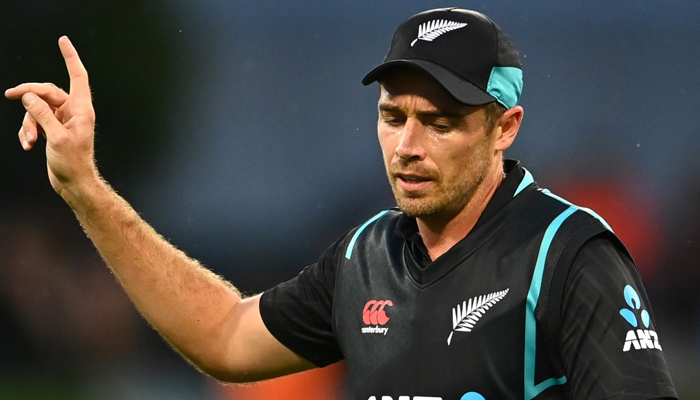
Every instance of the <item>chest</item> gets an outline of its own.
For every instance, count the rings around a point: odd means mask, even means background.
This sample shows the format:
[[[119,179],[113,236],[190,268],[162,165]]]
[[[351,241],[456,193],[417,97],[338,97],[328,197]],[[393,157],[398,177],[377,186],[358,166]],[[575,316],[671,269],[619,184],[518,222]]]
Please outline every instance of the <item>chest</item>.
[[[522,398],[522,385],[526,340],[524,332],[527,301],[538,251],[537,246],[526,243],[514,246],[506,252],[494,247],[499,242],[493,241],[459,259],[452,265],[436,265],[444,270],[438,278],[427,284],[418,284],[407,268],[411,256],[400,243],[390,244],[382,250],[361,252],[344,266],[338,283],[334,308],[334,330],[348,362],[350,378],[358,399],[380,398],[419,395],[443,399],[459,399],[466,393],[500,393],[501,398]],[[515,391],[504,396],[503,390]]]

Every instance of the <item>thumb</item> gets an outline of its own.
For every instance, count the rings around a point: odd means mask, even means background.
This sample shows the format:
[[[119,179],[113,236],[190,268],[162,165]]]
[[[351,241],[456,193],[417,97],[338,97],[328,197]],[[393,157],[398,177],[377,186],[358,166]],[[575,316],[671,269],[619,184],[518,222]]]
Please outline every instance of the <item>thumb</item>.
[[[63,125],[57,120],[48,104],[38,96],[32,93],[25,93],[22,97],[22,102],[29,115],[41,126],[48,137],[54,132],[58,130],[63,129]]]

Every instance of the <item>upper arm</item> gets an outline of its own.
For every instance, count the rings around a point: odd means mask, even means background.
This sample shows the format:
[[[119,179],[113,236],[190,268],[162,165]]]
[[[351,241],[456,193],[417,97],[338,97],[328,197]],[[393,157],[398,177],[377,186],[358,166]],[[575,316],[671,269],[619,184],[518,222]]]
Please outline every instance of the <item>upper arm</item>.
[[[624,249],[608,237],[598,236],[585,244],[573,260],[565,285],[562,301],[563,305],[558,337],[562,361],[575,398],[651,398],[664,397],[675,398],[675,394],[655,327],[649,301],[636,268]]]
[[[338,346],[333,330],[332,315],[336,269],[346,244],[347,234],[330,246],[316,263],[307,267],[292,279],[276,286],[263,294],[240,301],[227,316],[222,333],[227,344],[224,357],[217,357],[226,362],[206,372],[222,380],[243,382],[275,377],[333,363],[343,358],[342,352]]]
[[[292,351],[281,343],[270,333],[262,319],[260,311],[260,294],[240,301],[229,314],[223,326],[222,333],[226,338],[223,342],[227,344],[226,348],[222,350],[221,364],[204,368],[205,372],[222,381],[237,382],[248,382],[271,378],[302,371],[316,367],[315,365]]]

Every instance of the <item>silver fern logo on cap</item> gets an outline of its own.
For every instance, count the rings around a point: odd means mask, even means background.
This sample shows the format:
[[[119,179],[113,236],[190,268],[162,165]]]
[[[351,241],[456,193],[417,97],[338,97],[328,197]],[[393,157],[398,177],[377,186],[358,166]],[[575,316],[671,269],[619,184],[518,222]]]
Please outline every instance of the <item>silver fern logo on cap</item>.
[[[458,22],[440,19],[441,20],[434,20],[421,24],[418,29],[418,37],[410,43],[412,48],[418,40],[431,41],[444,34],[451,31],[462,28],[468,25],[467,23],[460,23]]]
[[[471,332],[474,326],[485,313],[489,309],[505,297],[509,291],[509,287],[507,289],[489,294],[475,297],[469,300],[469,302],[465,301],[460,305],[452,309],[453,325],[453,329],[447,340],[448,347],[450,345],[452,337],[455,331],[464,332]]]

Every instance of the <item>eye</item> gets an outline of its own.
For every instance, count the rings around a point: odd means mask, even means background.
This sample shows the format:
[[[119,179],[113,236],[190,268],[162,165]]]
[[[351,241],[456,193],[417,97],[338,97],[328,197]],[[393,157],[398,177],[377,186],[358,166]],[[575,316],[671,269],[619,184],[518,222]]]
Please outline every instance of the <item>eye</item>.
[[[434,115],[424,120],[424,125],[436,133],[443,134],[452,132],[459,128],[463,125],[464,121],[461,115],[455,115],[457,116],[443,114]]]
[[[446,133],[452,130],[453,129],[452,125],[446,124],[436,123],[432,123],[431,126],[435,131],[442,133]]]
[[[406,123],[405,122],[406,119],[404,117],[389,115],[383,115],[381,118],[383,123],[387,124],[387,125],[395,127],[401,126]]]
[[[447,133],[453,130],[457,124],[455,122],[445,118],[437,118],[427,122],[427,125],[434,131],[440,133]]]

